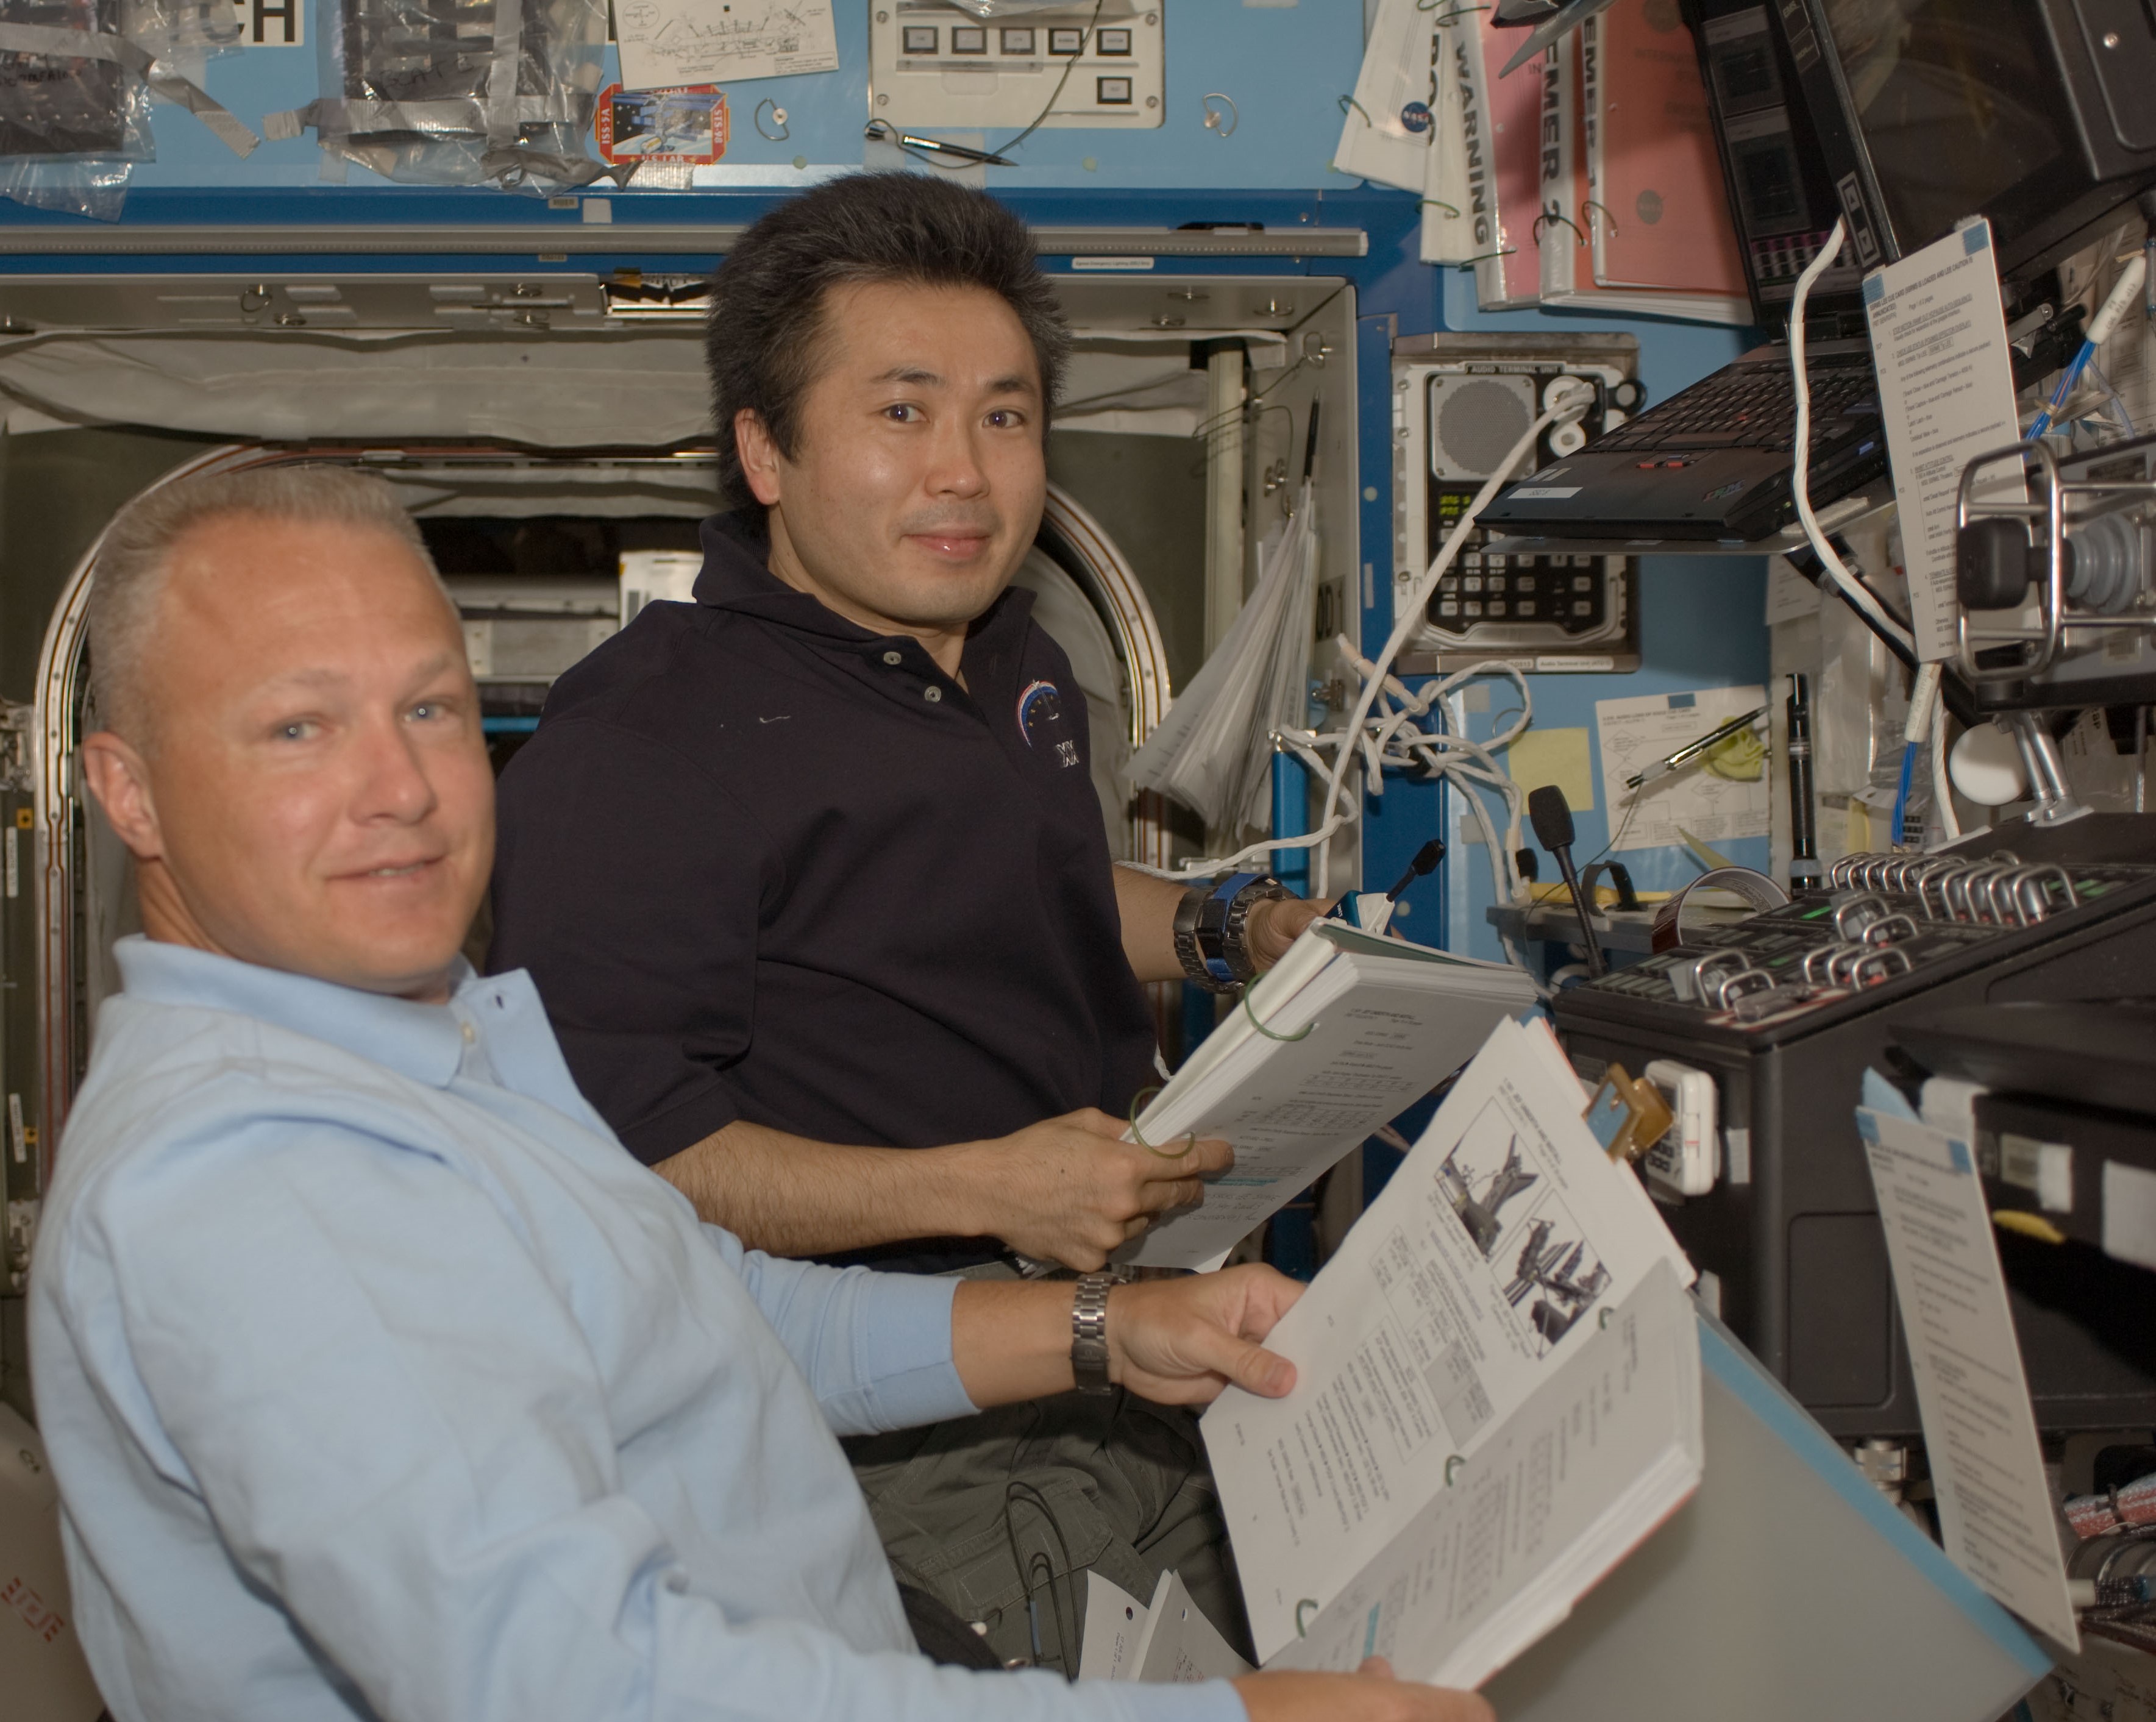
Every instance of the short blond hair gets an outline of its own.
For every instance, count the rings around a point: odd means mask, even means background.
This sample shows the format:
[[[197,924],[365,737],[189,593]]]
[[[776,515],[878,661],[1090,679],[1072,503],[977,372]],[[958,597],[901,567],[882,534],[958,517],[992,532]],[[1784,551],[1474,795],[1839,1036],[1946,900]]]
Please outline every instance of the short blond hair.
[[[418,527],[388,484],[378,475],[344,465],[297,463],[183,478],[160,486],[129,503],[112,521],[99,547],[87,609],[92,697],[100,724],[142,746],[151,727],[142,690],[143,672],[172,550],[189,532],[213,520],[238,515],[382,531],[403,544],[439,587],[439,574]]]

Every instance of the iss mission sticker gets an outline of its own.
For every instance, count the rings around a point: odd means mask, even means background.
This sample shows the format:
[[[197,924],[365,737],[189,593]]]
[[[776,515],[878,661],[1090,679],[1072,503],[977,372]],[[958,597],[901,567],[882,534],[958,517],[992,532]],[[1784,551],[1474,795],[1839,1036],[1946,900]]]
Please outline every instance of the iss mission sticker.
[[[712,85],[631,90],[617,83],[600,95],[594,125],[594,142],[602,158],[612,165],[635,162],[705,164],[717,162],[725,153],[729,136],[728,106],[723,93]]]

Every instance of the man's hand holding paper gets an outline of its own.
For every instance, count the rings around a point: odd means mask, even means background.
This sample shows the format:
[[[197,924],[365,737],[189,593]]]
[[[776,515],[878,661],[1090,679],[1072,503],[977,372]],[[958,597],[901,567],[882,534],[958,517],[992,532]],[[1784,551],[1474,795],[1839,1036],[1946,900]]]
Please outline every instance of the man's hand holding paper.
[[[1208,1174],[1202,1205],[1167,1215],[1116,1257],[1137,1266],[1214,1267],[1233,1245],[1471,1056],[1496,1025],[1532,1003],[1532,985],[1518,969],[1470,959],[1312,918],[1274,968],[1254,984],[1141,1115],[1130,1135],[1158,1150],[1173,1151],[1189,1136],[1224,1139],[1235,1149],[1232,1171]]]

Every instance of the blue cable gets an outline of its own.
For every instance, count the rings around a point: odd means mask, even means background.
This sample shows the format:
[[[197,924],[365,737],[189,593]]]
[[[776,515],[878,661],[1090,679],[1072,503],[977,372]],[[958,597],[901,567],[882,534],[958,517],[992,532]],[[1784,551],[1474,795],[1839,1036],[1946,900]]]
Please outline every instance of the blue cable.
[[[2033,423],[2028,433],[2027,439],[2032,441],[2041,439],[2051,426],[2055,412],[2078,385],[2083,373],[2096,354],[2096,344],[2085,339],[2075,358],[2071,363],[2051,401]]]
[[[1921,743],[1909,743],[1905,744],[1897,793],[1892,819],[1891,829],[1893,840],[1897,846],[1905,845],[1911,840],[1906,828],[1907,810],[1911,793],[1914,764]]]

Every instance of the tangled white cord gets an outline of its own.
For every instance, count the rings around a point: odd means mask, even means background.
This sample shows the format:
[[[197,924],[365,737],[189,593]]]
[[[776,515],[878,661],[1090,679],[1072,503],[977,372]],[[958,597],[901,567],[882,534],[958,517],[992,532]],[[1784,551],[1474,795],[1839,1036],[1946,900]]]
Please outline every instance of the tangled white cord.
[[[1330,896],[1328,840],[1360,815],[1363,794],[1381,794],[1385,766],[1419,767],[1460,788],[1481,825],[1502,897],[1515,902],[1526,894],[1514,857],[1520,846],[1521,792],[1495,756],[1526,731],[1532,719],[1532,701],[1524,676],[1512,663],[1493,659],[1460,671],[1415,695],[1391,672],[1400,651],[1422,621],[1430,596],[1455,560],[1480,515],[1547,429],[1583,418],[1594,399],[1592,387],[1583,381],[1554,390],[1551,405],[1521,435],[1457,521],[1422,577],[1398,602],[1394,627],[1377,661],[1367,660],[1341,638],[1342,658],[1362,685],[1351,717],[1336,730],[1278,730],[1275,741],[1325,780],[1317,828],[1305,835],[1270,837],[1227,856],[1197,860],[1158,876],[1184,881],[1231,871],[1281,850],[1315,849],[1312,894]],[[1480,743],[1466,737],[1463,714],[1446,702],[1456,689],[1469,679],[1491,673],[1510,676],[1520,690],[1521,710],[1512,727]],[[1479,789],[1495,789],[1507,810],[1503,841]],[[1422,720],[1435,714],[1440,727],[1425,728]],[[1348,781],[1359,760],[1360,781]]]

